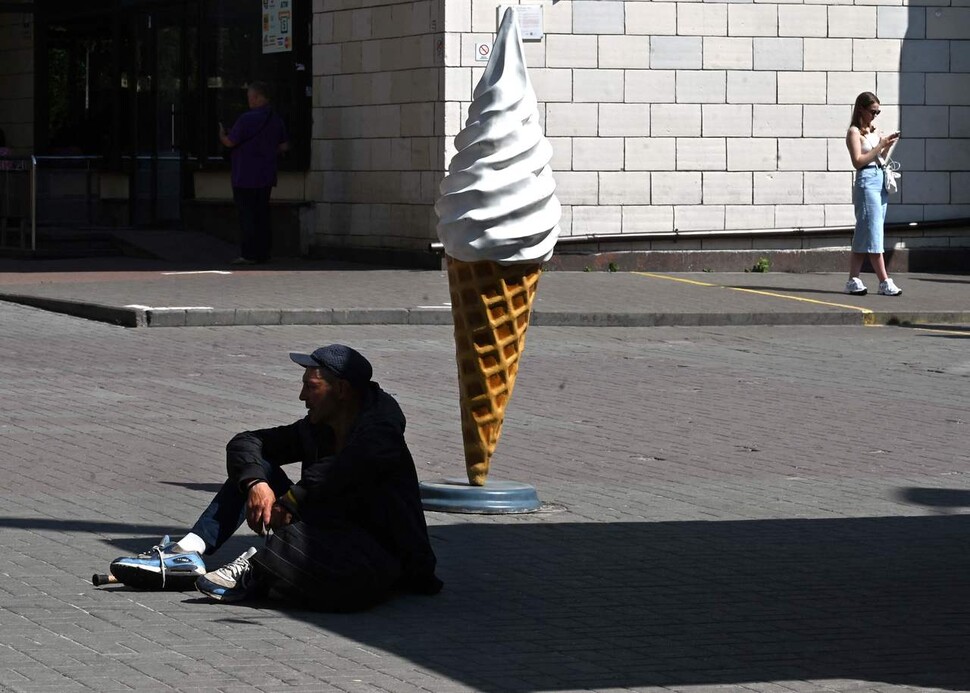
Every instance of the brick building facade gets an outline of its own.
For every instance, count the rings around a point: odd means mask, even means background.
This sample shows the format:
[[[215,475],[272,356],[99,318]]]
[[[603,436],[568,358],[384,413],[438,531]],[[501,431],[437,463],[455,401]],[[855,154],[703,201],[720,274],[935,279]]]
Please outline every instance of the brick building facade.
[[[919,6],[884,0],[777,2],[564,0],[542,4],[544,38],[526,42],[526,53],[546,130],[555,150],[553,165],[564,210],[563,233],[570,235],[840,227],[853,223],[851,169],[843,140],[856,94],[875,90],[884,104],[880,127],[904,132],[894,156],[903,164],[902,190],[892,198],[888,220],[912,222],[970,217],[970,9],[942,0],[924,0]],[[436,0],[403,3],[351,0],[314,1],[315,111],[311,191],[319,204],[315,243],[417,248],[434,237],[433,203],[483,64],[476,61],[475,47],[495,36],[498,3],[494,0]]]

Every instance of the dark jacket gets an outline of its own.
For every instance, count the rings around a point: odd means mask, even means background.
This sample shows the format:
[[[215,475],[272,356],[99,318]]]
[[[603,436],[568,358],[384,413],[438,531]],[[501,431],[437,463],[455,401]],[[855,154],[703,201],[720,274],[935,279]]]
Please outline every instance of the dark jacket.
[[[314,426],[308,417],[286,426],[246,432],[236,435],[227,446],[228,478],[235,483],[254,478],[267,479],[273,467],[301,461],[301,478],[280,501],[299,519],[311,526],[324,527],[354,526],[363,529],[400,563],[401,577],[398,587],[408,591],[434,593],[441,589],[441,583],[434,575],[436,559],[429,541],[413,459],[404,439],[405,417],[396,401],[375,383],[370,383],[357,419],[342,450],[335,455],[333,430],[327,425]]]

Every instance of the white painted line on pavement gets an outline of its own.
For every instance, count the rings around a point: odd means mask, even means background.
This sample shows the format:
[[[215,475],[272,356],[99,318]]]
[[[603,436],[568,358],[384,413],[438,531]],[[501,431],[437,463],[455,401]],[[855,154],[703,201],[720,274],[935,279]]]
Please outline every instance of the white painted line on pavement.
[[[151,306],[135,304],[131,304],[123,307],[129,308],[145,310],[213,310],[213,307],[209,306]]]
[[[970,337],[970,330],[966,329],[951,329],[943,327],[929,326],[921,326],[917,324],[913,324],[911,325],[903,325],[902,327],[915,330],[959,336]]]
[[[202,270],[198,271],[176,271],[162,272],[161,274],[166,276],[177,275],[193,275],[206,274],[227,275],[231,275],[232,271],[216,270]]]

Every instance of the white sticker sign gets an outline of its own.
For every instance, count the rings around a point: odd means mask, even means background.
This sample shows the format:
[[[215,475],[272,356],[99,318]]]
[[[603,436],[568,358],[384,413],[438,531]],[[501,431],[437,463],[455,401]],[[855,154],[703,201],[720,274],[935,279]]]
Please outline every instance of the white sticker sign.
[[[488,62],[491,52],[491,43],[475,42],[475,62]]]

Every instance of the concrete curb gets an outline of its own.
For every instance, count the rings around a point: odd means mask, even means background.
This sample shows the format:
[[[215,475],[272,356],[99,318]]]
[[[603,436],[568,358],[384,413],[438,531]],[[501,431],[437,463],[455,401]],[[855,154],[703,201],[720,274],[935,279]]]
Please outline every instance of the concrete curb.
[[[116,307],[78,301],[12,294],[0,294],[0,300],[124,327],[188,327],[302,325],[452,325],[450,309],[400,308],[281,309],[157,308],[137,306]],[[970,323],[970,311],[871,311],[826,309],[812,312],[645,312],[556,310],[536,309],[533,314],[531,325],[565,327],[635,327],[680,326],[685,327],[819,325],[891,325],[908,326],[924,324],[947,325]]]
[[[152,327],[237,326],[268,325],[452,325],[450,310],[419,309],[393,309],[371,308],[336,309],[161,309],[149,308],[145,310],[145,326]]]
[[[802,312],[700,313],[606,312],[550,311],[536,311],[531,321],[532,325],[570,327],[649,327],[672,326],[698,327],[705,326],[797,325],[863,325],[863,314],[854,311]]]
[[[125,307],[121,308],[77,301],[13,294],[0,294],[0,301],[4,301],[38,308],[51,312],[59,313],[125,327],[143,327],[148,325],[144,310]]]
[[[891,326],[951,325],[961,325],[970,324],[970,311],[908,311],[890,312],[874,312],[873,316],[876,324]]]

